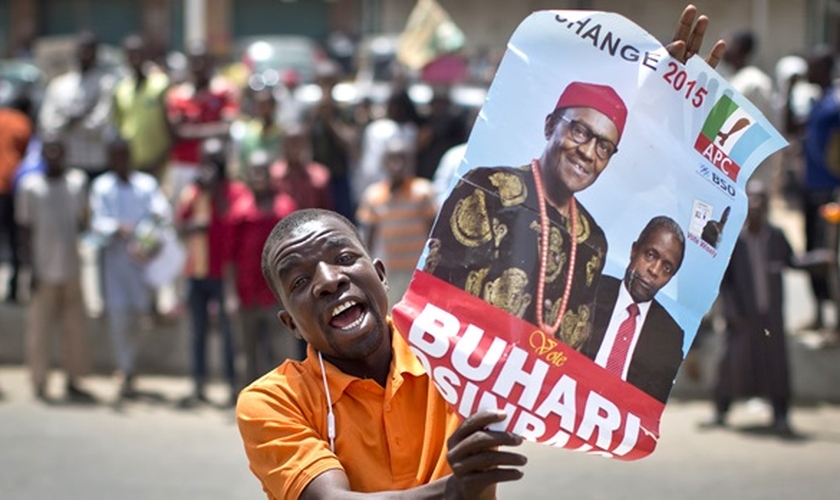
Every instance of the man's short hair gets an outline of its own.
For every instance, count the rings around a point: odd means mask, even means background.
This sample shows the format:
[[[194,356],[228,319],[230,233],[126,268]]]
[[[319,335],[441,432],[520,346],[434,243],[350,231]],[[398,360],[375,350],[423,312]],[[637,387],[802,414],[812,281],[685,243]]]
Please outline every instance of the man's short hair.
[[[752,31],[747,29],[743,29],[733,32],[731,40],[734,45],[740,48],[741,52],[745,55],[751,55],[755,49],[756,45],[756,38]]]
[[[680,261],[676,268],[680,268],[684,258],[685,248],[685,236],[682,229],[676,221],[666,216],[656,216],[650,220],[640,233],[636,243],[639,244],[648,240],[656,231],[661,230],[670,232],[676,239],[680,245]]]
[[[288,235],[307,223],[329,217],[334,219],[347,227],[366,252],[368,252],[356,226],[344,216],[331,210],[314,208],[297,210],[280,220],[275,226],[269,235],[264,245],[261,257],[261,267],[263,276],[277,300],[282,303],[281,297],[272,278],[274,271],[269,261],[271,249],[273,248]]]
[[[98,36],[92,31],[87,29],[80,31],[77,35],[76,40],[77,46],[98,46],[99,42]]]

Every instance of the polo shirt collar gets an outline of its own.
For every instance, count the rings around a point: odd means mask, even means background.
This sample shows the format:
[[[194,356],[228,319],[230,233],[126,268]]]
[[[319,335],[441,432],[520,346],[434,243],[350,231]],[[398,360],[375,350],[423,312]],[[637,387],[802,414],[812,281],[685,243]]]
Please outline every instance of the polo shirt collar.
[[[426,374],[425,369],[410,349],[403,337],[396,329],[390,317],[387,320],[391,336],[392,354],[391,365],[387,379],[393,384],[394,379],[402,379],[404,374],[420,377]],[[347,374],[325,359],[324,364],[327,377],[327,382],[333,402],[337,402],[352,382],[365,382],[364,380]],[[309,371],[318,379],[322,378],[318,354],[311,346],[307,346],[307,356],[304,363]]]

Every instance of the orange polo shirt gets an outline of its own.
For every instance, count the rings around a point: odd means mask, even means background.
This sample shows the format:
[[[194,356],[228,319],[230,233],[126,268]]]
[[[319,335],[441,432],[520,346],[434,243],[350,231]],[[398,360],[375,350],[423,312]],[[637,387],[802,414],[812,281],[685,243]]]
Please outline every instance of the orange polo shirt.
[[[327,470],[342,469],[347,475],[351,489],[358,492],[401,490],[427,484],[451,473],[446,458],[446,441],[461,421],[441,397],[421,365],[397,331],[391,325],[393,356],[388,381],[384,389],[374,381],[349,376],[325,361],[326,373],[336,421],[336,453],[331,453],[327,430],[327,405],[317,353],[310,347],[304,362],[287,361],[243,390],[237,404],[237,421],[252,471],[260,480],[269,499],[297,499],[310,481]]]
[[[26,152],[32,129],[29,119],[26,114],[11,108],[0,109],[0,194],[11,194],[13,176]]]

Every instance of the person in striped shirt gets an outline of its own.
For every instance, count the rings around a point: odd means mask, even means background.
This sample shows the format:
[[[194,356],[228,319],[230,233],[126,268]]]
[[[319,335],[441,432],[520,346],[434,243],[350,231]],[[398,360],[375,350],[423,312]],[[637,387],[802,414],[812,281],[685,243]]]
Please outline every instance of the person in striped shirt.
[[[388,298],[391,305],[400,300],[407,288],[437,213],[437,206],[431,181],[415,176],[414,151],[406,141],[395,139],[387,143],[382,167],[386,174],[386,179],[371,185],[364,192],[357,214],[357,219],[363,229],[367,245],[374,256],[383,260],[388,270]]]

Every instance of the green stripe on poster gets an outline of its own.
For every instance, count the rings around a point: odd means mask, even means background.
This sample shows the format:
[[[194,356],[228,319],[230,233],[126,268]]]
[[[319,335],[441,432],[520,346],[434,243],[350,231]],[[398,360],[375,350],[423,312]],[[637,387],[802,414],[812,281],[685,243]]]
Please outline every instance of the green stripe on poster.
[[[716,104],[710,113],[705,122],[701,133],[710,139],[714,140],[721,128],[726,121],[739,107],[728,96],[724,95]]]

